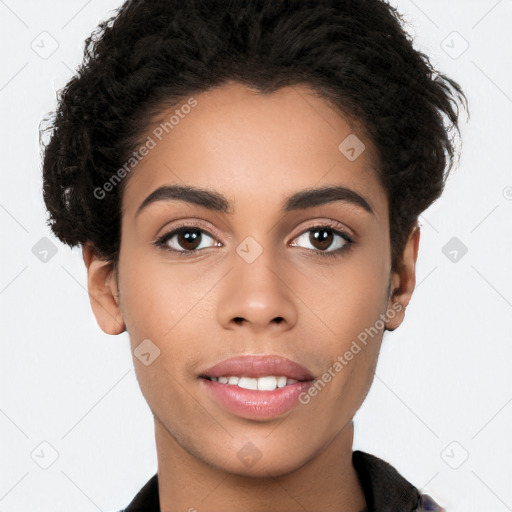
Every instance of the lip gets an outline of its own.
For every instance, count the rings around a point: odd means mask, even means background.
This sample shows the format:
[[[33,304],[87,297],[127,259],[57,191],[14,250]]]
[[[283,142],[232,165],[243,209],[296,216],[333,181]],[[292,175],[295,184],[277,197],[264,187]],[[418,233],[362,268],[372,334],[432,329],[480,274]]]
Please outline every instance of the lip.
[[[273,418],[282,414],[297,404],[301,394],[309,388],[314,377],[307,368],[285,357],[277,355],[243,355],[227,359],[210,367],[198,376],[209,397],[221,407],[236,415],[247,419],[262,420]],[[297,382],[272,390],[252,390],[241,388],[236,385],[225,384],[208,378],[222,376],[242,376],[254,378],[268,376],[284,376]]]
[[[277,355],[243,355],[226,359],[202,372],[199,377],[242,376],[255,378],[267,376],[271,375],[276,376],[283,376],[300,381],[309,381],[314,379],[312,373],[305,367],[285,357]]]
[[[290,409],[299,402],[299,398],[311,385],[311,381],[296,382],[281,388],[277,388],[272,391],[261,391],[245,389],[241,388],[236,385],[225,384],[210,380],[206,378],[199,378],[200,382],[210,399],[222,408],[239,417],[254,420],[268,420],[281,415]]]

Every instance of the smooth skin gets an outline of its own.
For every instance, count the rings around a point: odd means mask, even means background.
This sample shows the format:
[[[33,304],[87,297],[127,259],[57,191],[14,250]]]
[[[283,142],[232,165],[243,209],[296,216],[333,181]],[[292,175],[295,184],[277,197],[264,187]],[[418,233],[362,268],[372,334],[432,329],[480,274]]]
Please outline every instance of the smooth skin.
[[[298,403],[282,415],[266,420],[250,420],[230,413],[209,398],[199,374],[223,359],[244,354],[278,354],[304,365],[318,378],[349,349],[356,337],[393,309],[395,313],[384,325],[390,331],[400,326],[413,291],[420,230],[414,227],[403,252],[403,265],[392,273],[387,193],[378,180],[372,143],[360,136],[367,148],[354,162],[341,153],[337,146],[354,130],[338,112],[306,86],[285,87],[265,96],[235,82],[194,96],[198,104],[147,154],[128,178],[122,201],[122,229],[118,275],[111,264],[99,259],[90,245],[83,247],[92,309],[101,329],[112,336],[128,330],[132,352],[148,338],[161,352],[148,367],[133,357],[137,380],[154,416],[161,511],[169,512],[195,510],[202,512],[305,511],[361,512],[366,502],[352,462],[353,418],[371,387],[384,330],[380,330],[307,405]],[[142,201],[159,186],[187,184],[218,192],[231,203],[232,213],[223,213],[175,200],[155,201],[135,215]],[[285,213],[280,209],[287,198],[302,189],[338,184],[354,191],[370,204],[373,214],[350,201],[339,201]],[[154,241],[184,223],[201,230],[194,246],[178,233],[166,241],[166,248],[155,246]],[[348,243],[332,230],[325,242],[314,238],[324,224],[351,235],[353,243],[347,251],[330,258],[321,256]],[[235,249],[250,235],[264,251],[250,264]],[[236,454],[250,441],[262,455],[252,467],[244,464]],[[157,124],[153,124],[139,139],[145,141]],[[161,112],[166,120],[175,108]]]

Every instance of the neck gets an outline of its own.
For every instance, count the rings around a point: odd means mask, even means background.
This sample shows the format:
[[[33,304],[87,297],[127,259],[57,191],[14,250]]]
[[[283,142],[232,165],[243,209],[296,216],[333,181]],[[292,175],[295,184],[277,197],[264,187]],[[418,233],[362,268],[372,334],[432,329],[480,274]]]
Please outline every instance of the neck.
[[[242,510],[249,512],[259,512],[269,510],[280,512],[294,512],[306,510],[320,510],[328,512],[362,512],[366,506],[363,490],[352,462],[353,422],[348,423],[323,449],[299,468],[281,476],[256,478],[231,473],[207,463],[188,451],[174,438],[156,416],[155,418],[155,436],[157,451],[160,508],[162,512],[238,512]]]

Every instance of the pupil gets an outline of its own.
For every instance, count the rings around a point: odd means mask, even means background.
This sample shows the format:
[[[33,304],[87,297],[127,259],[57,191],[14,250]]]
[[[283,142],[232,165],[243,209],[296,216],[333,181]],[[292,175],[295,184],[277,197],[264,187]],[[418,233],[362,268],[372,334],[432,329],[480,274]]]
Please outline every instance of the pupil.
[[[179,242],[182,247],[186,249],[193,250],[199,245],[198,240],[200,243],[200,230],[186,229],[179,234]]]
[[[310,238],[310,242],[314,245],[314,241],[315,242],[320,244],[320,249],[327,249],[331,245],[332,241],[332,234],[330,229],[321,228],[311,232]]]

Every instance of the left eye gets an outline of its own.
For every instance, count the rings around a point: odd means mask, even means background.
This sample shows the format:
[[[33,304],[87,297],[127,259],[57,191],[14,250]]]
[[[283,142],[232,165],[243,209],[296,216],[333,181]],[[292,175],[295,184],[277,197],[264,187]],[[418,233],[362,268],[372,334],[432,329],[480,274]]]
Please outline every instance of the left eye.
[[[341,250],[346,246],[350,245],[353,241],[347,235],[328,226],[318,226],[309,229],[295,239],[298,240],[302,240],[313,245],[316,244],[321,247],[312,247],[312,250],[319,252],[336,252]],[[337,246],[328,251],[325,250],[332,245],[334,237],[338,238]],[[299,244],[293,243],[294,247]]]

